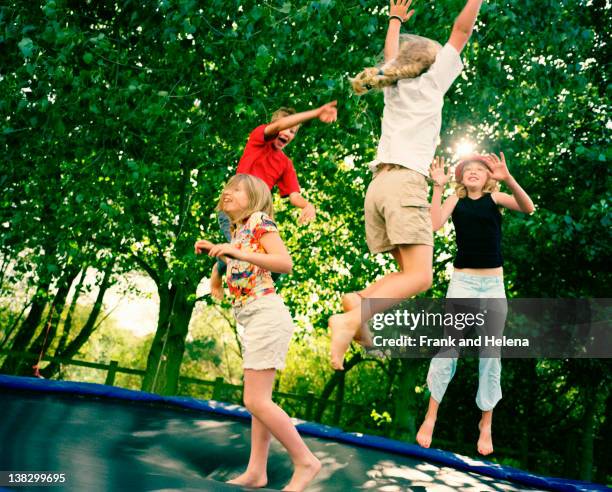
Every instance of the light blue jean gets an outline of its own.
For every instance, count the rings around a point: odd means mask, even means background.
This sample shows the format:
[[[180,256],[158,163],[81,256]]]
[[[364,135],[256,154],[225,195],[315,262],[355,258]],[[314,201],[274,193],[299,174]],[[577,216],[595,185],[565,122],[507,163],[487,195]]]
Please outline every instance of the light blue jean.
[[[219,227],[227,243],[231,242],[231,220],[227,214],[223,211],[219,211],[218,216],[218,221]],[[221,278],[225,274],[227,266],[223,260],[219,259],[217,261],[217,269]]]
[[[487,276],[471,275],[460,272],[455,272],[450,282],[446,298],[453,298],[469,299],[477,298],[482,300],[474,306],[480,310],[487,309],[489,313],[495,313],[491,317],[487,316],[487,325],[483,331],[477,328],[480,335],[491,335],[502,336],[507,312],[503,276]],[[476,404],[481,411],[489,411],[493,409],[502,397],[501,384],[501,364],[500,353],[498,349],[489,349],[487,353],[481,350],[479,362],[479,384],[476,399]],[[438,354],[431,360],[427,378],[427,385],[433,399],[440,403],[456,371],[458,351],[446,351]]]

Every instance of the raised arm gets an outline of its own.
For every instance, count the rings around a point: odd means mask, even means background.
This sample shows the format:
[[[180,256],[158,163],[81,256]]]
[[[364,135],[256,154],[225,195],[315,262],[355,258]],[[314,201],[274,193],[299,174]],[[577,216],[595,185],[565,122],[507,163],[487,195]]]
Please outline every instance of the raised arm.
[[[499,181],[504,181],[506,185],[511,190],[512,195],[500,192],[493,192],[492,197],[496,203],[509,209],[529,214],[536,210],[533,202],[529,196],[511,175],[508,170],[503,152],[501,152],[499,157],[494,154],[484,156],[487,164],[491,172],[491,177]]]
[[[389,12],[389,23],[385,41],[384,54],[384,58],[385,64],[396,57],[399,49],[399,40],[400,30],[402,23],[407,21],[414,13],[414,9],[409,11],[408,10],[413,0],[391,0]]]
[[[318,108],[286,116],[272,122],[265,127],[264,132],[265,137],[268,138],[276,135],[283,130],[296,126],[316,118],[325,123],[331,123],[337,120],[337,101],[332,101]]]
[[[460,53],[466,44],[470,37],[483,0],[467,0],[467,1],[463,9],[456,19],[450,36],[448,42]]]
[[[289,195],[289,200],[292,205],[303,210],[298,221],[299,224],[306,224],[310,222],[315,218],[316,214],[316,210],[313,204],[309,202],[298,192],[294,192]]]
[[[446,184],[449,180],[451,175],[450,168],[446,174],[444,171],[444,158],[440,157],[435,157],[430,168],[430,175],[434,183],[431,203],[430,214],[432,222],[432,227],[434,231],[439,230],[446,222],[452,213],[456,205],[458,200],[456,195],[452,195],[441,204],[442,195]]]

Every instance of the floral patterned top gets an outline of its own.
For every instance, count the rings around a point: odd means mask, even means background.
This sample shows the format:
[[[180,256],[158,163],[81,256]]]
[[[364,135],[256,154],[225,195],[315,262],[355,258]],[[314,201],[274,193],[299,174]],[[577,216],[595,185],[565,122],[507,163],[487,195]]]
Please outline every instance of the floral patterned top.
[[[228,258],[226,278],[232,300],[232,304],[236,307],[240,307],[257,298],[277,292],[270,271],[244,261]],[[265,212],[254,212],[242,226],[236,228],[232,236],[231,245],[240,250],[257,253],[266,253],[260,242],[261,237],[267,232],[279,232],[275,223]]]

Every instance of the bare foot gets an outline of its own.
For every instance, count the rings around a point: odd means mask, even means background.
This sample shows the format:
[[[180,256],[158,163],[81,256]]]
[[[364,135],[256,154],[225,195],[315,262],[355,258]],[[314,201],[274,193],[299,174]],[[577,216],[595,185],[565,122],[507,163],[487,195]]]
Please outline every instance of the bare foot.
[[[491,425],[483,425],[481,421],[479,424],[480,436],[477,445],[478,452],[482,455],[485,456],[490,454],[494,451],[493,447],[492,438],[492,430]]]
[[[343,295],[342,299],[342,303],[343,311],[346,312],[350,311],[360,306],[361,302],[361,298],[356,292],[350,292]]]
[[[235,478],[226,482],[226,483],[244,486],[252,488],[259,488],[263,487],[267,485],[267,478],[266,474],[258,475],[250,473],[248,471]]]
[[[435,423],[436,419],[425,418],[417,434],[416,439],[419,445],[425,448],[429,448],[431,444]]]
[[[281,490],[286,491],[299,492],[303,491],[319,472],[321,468],[321,462],[313,455],[311,460],[307,464],[297,465],[296,464],[294,473],[289,483]]]
[[[346,293],[342,298],[342,304],[344,312],[347,312],[360,307],[363,298],[358,294],[354,292]],[[364,347],[368,348],[373,346],[372,336],[366,324],[362,323],[354,337],[355,341]]]
[[[331,364],[334,369],[339,370],[343,369],[344,356],[360,326],[352,326],[350,323],[350,319],[348,313],[343,314],[337,314],[330,317],[328,323],[331,334]]]

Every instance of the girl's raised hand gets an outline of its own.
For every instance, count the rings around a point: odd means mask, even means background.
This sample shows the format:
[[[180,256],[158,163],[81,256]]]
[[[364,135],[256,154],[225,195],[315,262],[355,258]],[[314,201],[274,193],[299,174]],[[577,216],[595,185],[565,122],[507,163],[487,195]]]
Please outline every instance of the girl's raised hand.
[[[444,157],[435,156],[430,167],[430,175],[432,180],[440,187],[444,187],[446,183],[450,180],[451,174],[450,167],[445,174],[444,167]]]
[[[214,245],[215,244],[207,240],[199,240],[195,242],[194,246],[195,254],[200,254],[205,251],[209,251]]]
[[[337,120],[337,99],[324,105],[318,108],[318,116],[317,116],[319,120],[325,123],[331,123]]]
[[[244,260],[244,253],[227,242],[222,244],[213,245],[208,251],[209,256],[218,258],[223,257],[230,257],[239,260]]]
[[[500,158],[494,154],[490,154],[483,156],[484,159],[491,173],[491,178],[500,181],[505,181],[511,177],[511,176],[507,167],[504,154],[500,151]]]
[[[406,22],[414,13],[414,9],[409,11],[408,10],[413,0],[391,0],[389,12],[389,16],[397,16],[401,18],[402,22]]]

